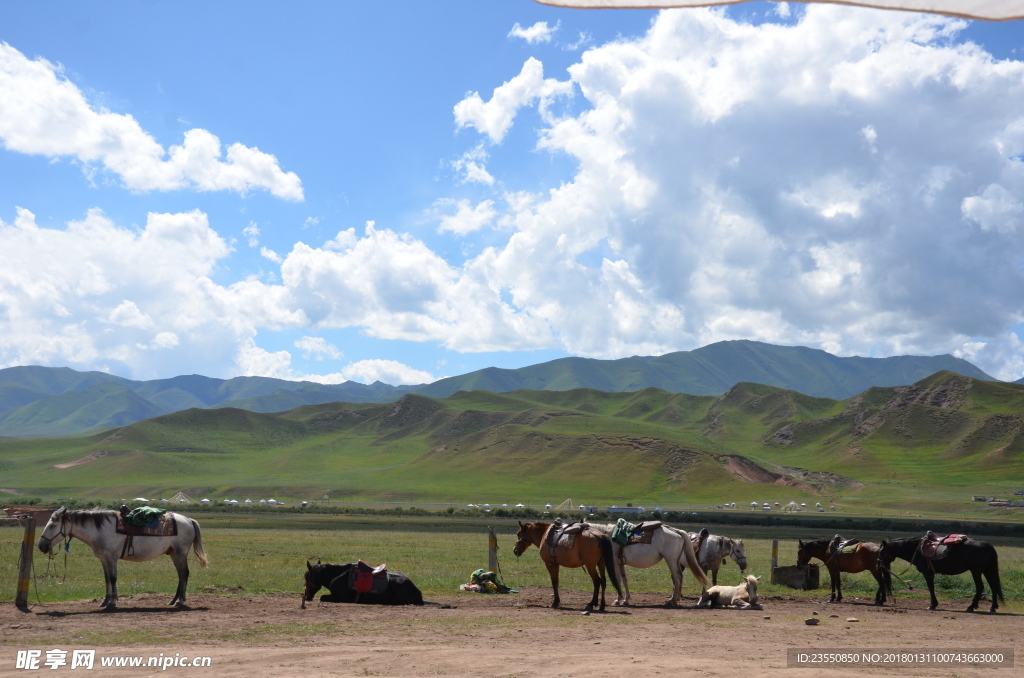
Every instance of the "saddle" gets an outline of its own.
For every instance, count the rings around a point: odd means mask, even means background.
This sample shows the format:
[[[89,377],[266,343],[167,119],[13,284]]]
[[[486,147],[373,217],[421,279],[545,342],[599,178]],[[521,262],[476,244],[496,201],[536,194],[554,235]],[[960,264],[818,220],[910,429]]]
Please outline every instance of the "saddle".
[[[952,534],[945,536],[940,536],[928,530],[921,542],[920,551],[923,556],[930,560],[936,560],[941,559],[947,556],[950,546],[964,541],[969,537],[961,534]]]
[[[861,540],[856,538],[844,539],[837,533],[830,544],[828,554],[830,560],[839,556],[839,555],[852,553],[856,550],[856,546],[861,543]]]
[[[573,548],[576,535],[585,530],[589,529],[590,525],[585,519],[581,521],[565,524],[561,518],[557,518],[548,530],[546,537],[546,542],[551,550],[556,546],[562,546],[566,548]]]
[[[123,509],[116,516],[116,533],[126,535],[127,537],[122,548],[121,558],[134,555],[133,539],[137,536],[177,536],[177,523],[173,513],[165,512],[158,514],[149,522],[143,525],[133,524],[132,517],[138,509],[127,514]]]
[[[638,524],[634,524],[630,523],[624,519],[620,518],[612,532],[611,539],[622,547],[637,544],[652,544],[654,531],[663,524],[662,521],[645,521]]]
[[[389,581],[386,563],[375,567],[371,566],[360,559],[351,569],[349,573],[349,582],[352,588],[359,594],[365,593],[380,594],[386,591]]]
[[[708,528],[703,528],[697,533],[688,533],[693,549],[695,554],[699,553],[701,547],[704,542],[710,535]]]

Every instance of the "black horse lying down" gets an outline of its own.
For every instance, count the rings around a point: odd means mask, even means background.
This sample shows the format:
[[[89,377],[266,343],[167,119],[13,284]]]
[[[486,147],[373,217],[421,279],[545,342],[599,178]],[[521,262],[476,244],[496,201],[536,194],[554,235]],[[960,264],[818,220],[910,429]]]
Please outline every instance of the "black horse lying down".
[[[409,578],[399,573],[387,572],[387,584],[383,591],[359,593],[353,586],[353,568],[357,567],[356,563],[337,564],[333,563],[324,564],[318,563],[314,565],[307,562],[307,571],[305,575],[305,589],[303,597],[303,608],[306,601],[312,601],[316,593],[322,588],[326,588],[331,592],[320,597],[320,602],[329,602],[392,605],[423,605],[424,601],[421,592]]]

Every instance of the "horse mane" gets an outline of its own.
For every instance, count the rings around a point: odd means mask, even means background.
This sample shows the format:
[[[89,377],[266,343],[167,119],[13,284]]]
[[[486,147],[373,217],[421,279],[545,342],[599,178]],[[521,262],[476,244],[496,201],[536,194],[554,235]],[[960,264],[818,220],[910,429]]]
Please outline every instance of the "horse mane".
[[[101,510],[81,510],[67,511],[65,515],[74,525],[87,526],[89,522],[93,523],[96,529],[101,529],[107,519],[114,519],[117,512],[112,510]]]
[[[832,539],[828,538],[816,538],[816,539],[804,541],[803,544],[804,548],[809,547],[814,548],[825,547],[831,543]]]

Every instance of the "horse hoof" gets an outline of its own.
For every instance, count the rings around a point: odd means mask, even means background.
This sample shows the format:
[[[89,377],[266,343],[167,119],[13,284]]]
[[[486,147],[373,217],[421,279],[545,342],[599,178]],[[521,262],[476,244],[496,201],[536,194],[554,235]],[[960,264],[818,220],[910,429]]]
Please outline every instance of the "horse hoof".
[[[930,611],[935,611],[937,608],[937,606],[929,606],[928,609]]]

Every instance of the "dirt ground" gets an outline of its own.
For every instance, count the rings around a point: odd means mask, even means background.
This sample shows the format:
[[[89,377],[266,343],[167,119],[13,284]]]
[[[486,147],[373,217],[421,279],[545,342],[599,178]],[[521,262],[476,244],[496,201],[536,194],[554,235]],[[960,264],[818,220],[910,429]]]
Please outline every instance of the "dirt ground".
[[[840,605],[789,597],[762,598],[763,611],[694,610],[695,599],[684,600],[683,608],[667,609],[662,595],[634,595],[634,606],[582,615],[588,594],[563,591],[563,609],[549,610],[550,588],[527,588],[517,595],[454,595],[433,599],[454,607],[389,607],[313,603],[301,610],[298,594],[261,596],[191,595],[188,609],[172,610],[164,607],[170,596],[150,594],[122,598],[117,612],[101,612],[94,601],[51,603],[21,613],[10,603],[0,606],[0,676],[62,675],[70,666],[33,672],[15,668],[17,650],[46,649],[96,649],[94,670],[76,669],[71,675],[149,676],[154,675],[254,676],[425,676],[606,677],[670,675],[683,671],[721,677],[889,675],[944,676],[1011,675],[1020,669],[975,667],[952,664],[922,668],[875,667],[787,668],[787,649],[847,651],[1012,649],[1024,663],[1024,616],[1014,614],[1019,605],[995,615],[963,612],[967,602],[942,600],[939,611],[929,612],[923,599],[901,599],[883,608],[874,608],[868,600],[850,599]],[[211,667],[101,668],[101,656],[159,656],[211,656]],[[806,617],[821,619],[816,627],[805,624]]]

